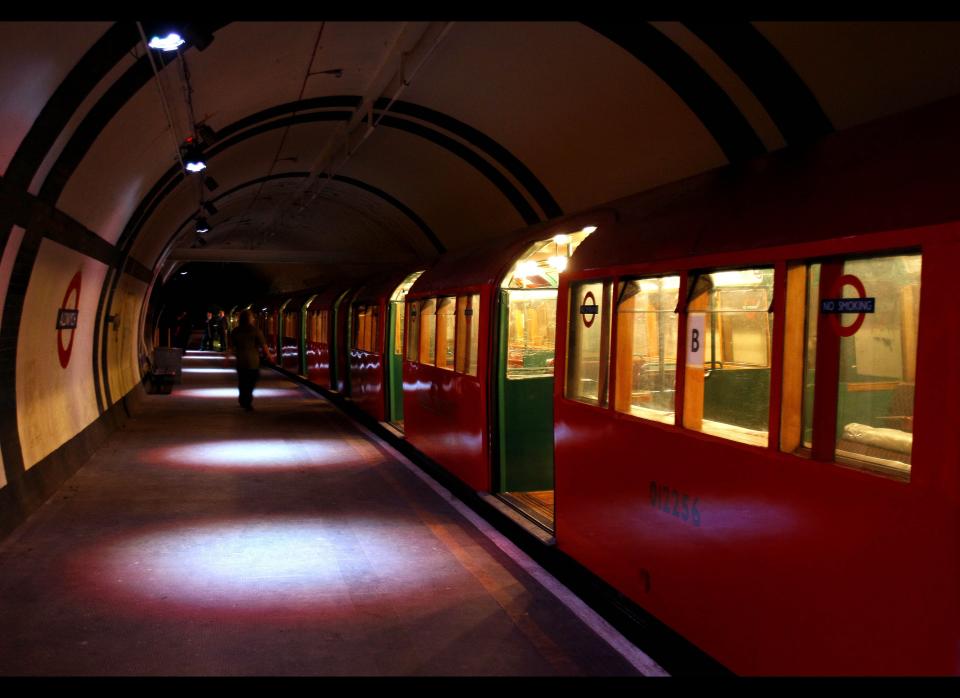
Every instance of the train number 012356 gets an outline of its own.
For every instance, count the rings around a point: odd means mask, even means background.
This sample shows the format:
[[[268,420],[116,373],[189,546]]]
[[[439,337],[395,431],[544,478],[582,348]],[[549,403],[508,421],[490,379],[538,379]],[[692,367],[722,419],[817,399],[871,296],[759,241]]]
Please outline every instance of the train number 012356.
[[[701,519],[700,512],[697,506],[699,499],[673,489],[668,485],[651,481],[649,485],[651,506],[660,511],[671,515],[696,527],[701,526]]]

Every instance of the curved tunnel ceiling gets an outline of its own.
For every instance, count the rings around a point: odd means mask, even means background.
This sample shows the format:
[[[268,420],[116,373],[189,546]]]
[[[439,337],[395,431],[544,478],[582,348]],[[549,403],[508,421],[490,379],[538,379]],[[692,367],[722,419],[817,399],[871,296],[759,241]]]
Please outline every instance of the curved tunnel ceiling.
[[[5,59],[0,74],[6,128],[0,150],[4,186],[73,220],[77,244],[103,248],[99,254],[146,281],[185,260],[226,260],[265,265],[297,264],[315,270],[297,278],[322,278],[324,270],[372,270],[389,263],[425,264],[444,251],[461,248],[517,228],[788,146],[806,144],[830,132],[960,93],[960,24],[953,22],[738,22],[720,23],[655,21],[630,23],[520,22],[223,22],[194,27],[180,58],[158,57],[157,78],[135,22],[0,24]],[[175,145],[192,132],[189,104],[195,121],[213,129],[207,144],[209,187],[201,175],[182,176]],[[17,256],[16,267],[28,270],[37,240],[26,239]],[[198,244],[192,220],[202,211],[214,229]],[[4,220],[4,244],[14,222]]]

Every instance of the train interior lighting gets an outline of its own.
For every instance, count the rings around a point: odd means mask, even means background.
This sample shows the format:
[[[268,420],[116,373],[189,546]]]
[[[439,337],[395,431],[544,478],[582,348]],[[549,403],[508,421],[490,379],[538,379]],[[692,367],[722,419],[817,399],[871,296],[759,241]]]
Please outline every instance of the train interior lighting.
[[[558,272],[562,272],[565,271],[568,265],[568,257],[561,255],[555,255],[548,257],[547,264]]]
[[[587,226],[575,232],[556,234],[551,239],[535,243],[517,261],[512,271],[503,279],[502,288],[533,288],[542,287],[557,288],[559,280],[559,274],[566,270],[570,258],[577,248],[590,234],[596,230],[596,226]]]

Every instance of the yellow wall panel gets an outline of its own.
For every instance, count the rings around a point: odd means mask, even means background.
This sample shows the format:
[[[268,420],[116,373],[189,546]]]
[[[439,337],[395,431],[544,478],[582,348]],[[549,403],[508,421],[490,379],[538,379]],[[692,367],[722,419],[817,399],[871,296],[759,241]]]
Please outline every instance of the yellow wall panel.
[[[111,324],[106,342],[108,361],[111,398],[114,403],[128,393],[141,379],[139,368],[139,324],[141,308],[147,288],[146,284],[128,275],[123,275],[115,292],[110,314],[116,317],[116,322]]]
[[[16,388],[19,433],[25,468],[30,468],[97,419],[99,415],[95,398],[92,365],[93,330],[100,291],[107,268],[101,263],[49,240],[45,239],[41,244],[27,290],[17,347]],[[56,330],[58,311],[63,307],[78,309],[76,330]],[[79,293],[67,292],[79,274]]]

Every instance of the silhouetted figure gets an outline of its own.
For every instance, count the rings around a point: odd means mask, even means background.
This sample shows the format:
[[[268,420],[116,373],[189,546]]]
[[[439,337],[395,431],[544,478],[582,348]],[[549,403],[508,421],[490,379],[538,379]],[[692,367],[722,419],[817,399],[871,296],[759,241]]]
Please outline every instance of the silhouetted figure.
[[[272,362],[264,335],[259,328],[254,325],[254,317],[252,311],[246,309],[240,314],[238,326],[230,334],[231,351],[236,357],[236,368],[238,377],[239,397],[239,403],[245,410],[252,410],[253,390],[258,379],[262,349],[264,361],[268,364]]]
[[[221,308],[216,319],[217,323],[217,334],[220,344],[220,352],[227,352],[227,319],[223,310]]]
[[[201,350],[208,350],[212,349],[212,343],[215,332],[215,322],[213,317],[213,313],[208,311],[206,314],[206,318],[204,328],[204,334],[201,341]]]
[[[187,311],[183,310],[177,316],[174,322],[173,329],[173,347],[186,350],[191,332],[191,326]]]

